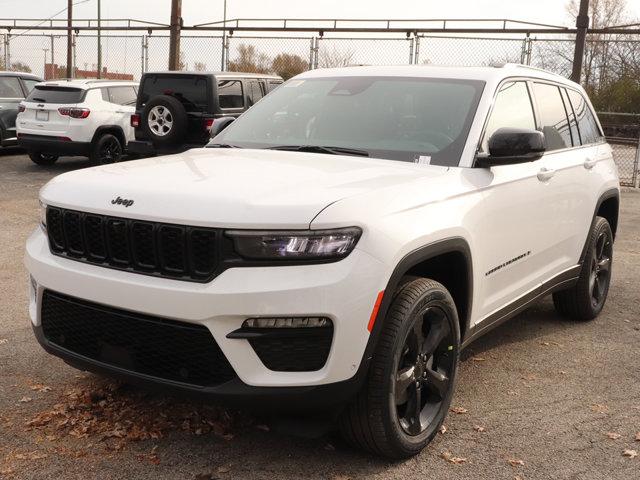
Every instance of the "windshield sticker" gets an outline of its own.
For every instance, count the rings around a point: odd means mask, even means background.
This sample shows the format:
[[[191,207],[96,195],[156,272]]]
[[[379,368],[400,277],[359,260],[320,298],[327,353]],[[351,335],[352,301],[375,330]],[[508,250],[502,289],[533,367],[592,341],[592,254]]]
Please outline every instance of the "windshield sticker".
[[[431,162],[431,156],[423,155],[419,155],[414,161],[414,163],[424,165],[429,165]]]

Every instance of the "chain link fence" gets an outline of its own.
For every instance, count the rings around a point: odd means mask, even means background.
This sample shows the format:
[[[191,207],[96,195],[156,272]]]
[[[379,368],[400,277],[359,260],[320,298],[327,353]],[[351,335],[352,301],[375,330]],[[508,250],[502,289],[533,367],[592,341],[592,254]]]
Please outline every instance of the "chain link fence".
[[[365,64],[374,65],[428,64],[435,65],[493,66],[505,63],[522,63],[554,72],[566,77],[571,73],[575,40],[563,34],[538,36],[531,32],[522,36],[493,34],[464,35],[422,34],[405,37],[365,36],[355,33],[353,37],[326,35],[292,36],[285,35],[227,35],[225,44],[222,35],[181,35],[180,66],[183,70],[212,71],[224,69],[279,74],[286,78],[309,69]],[[623,185],[638,186],[640,159],[640,40],[625,35],[589,36],[585,53],[582,82],[592,98],[612,147]],[[105,33],[101,38],[103,77],[139,79],[144,72],[167,70],[170,37],[160,34],[118,35]],[[66,76],[66,34],[0,34],[0,69],[25,70],[49,78],[57,78]],[[75,77],[93,77],[97,76],[98,38],[94,33],[73,34],[72,60]]]

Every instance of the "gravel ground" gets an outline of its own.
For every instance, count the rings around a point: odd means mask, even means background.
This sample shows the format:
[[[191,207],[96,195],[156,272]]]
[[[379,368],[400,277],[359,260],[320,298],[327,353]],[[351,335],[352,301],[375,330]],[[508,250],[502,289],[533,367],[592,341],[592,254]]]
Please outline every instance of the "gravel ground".
[[[619,235],[617,240],[613,283],[604,312],[595,322],[579,324],[562,321],[547,299],[471,345],[463,357],[453,405],[462,413],[450,413],[445,429],[419,457],[393,464],[352,450],[335,437],[307,440],[279,435],[246,413],[225,411],[199,403],[158,396],[75,370],[58,359],[45,354],[32,335],[26,311],[27,275],[22,262],[24,240],[37,224],[37,190],[55,174],[89,165],[84,160],[64,159],[51,168],[37,167],[18,151],[0,153],[0,293],[0,478],[35,479],[154,479],[305,478],[354,479],[358,478],[505,479],[640,479],[640,459],[622,455],[625,450],[640,451],[640,387],[639,383],[640,333],[638,275],[640,271],[640,191],[624,190]]]

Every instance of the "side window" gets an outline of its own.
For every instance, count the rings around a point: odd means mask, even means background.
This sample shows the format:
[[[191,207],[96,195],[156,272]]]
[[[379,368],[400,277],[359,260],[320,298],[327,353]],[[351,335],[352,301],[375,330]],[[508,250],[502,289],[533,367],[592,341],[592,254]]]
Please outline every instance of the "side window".
[[[261,99],[264,95],[260,83],[256,81],[248,81],[248,92],[249,106],[251,106]]]
[[[569,89],[568,90],[568,95],[577,119],[579,131],[582,142],[582,145],[596,143],[602,138],[602,134],[598,126],[597,122],[593,113],[585,99],[579,92]]]
[[[23,78],[23,82],[27,90],[27,94],[31,92],[36,84],[40,83],[38,80]]]
[[[242,83],[238,80],[222,80],[218,82],[218,89],[219,105],[221,109],[233,109],[242,108],[244,105]]]
[[[573,142],[573,146],[577,146],[581,145],[580,135],[578,129],[577,121],[572,107],[568,97],[567,91],[565,88],[561,88],[563,101],[569,118],[570,131],[572,140]]]
[[[547,151],[551,151],[571,147],[572,145],[569,123],[561,95],[559,87],[551,84],[534,83],[534,91],[539,111],[541,124],[545,139]]]
[[[535,129],[535,120],[531,100],[526,83],[521,81],[505,83],[497,93],[492,111],[486,127],[484,138],[482,144],[482,152],[488,152],[488,140],[498,129],[506,127],[531,129]]]
[[[6,77],[0,77],[0,98],[24,98],[23,92],[18,77],[12,77],[8,76]]]
[[[268,92],[270,92],[274,90],[280,86],[283,82],[279,81],[271,81],[271,79],[268,83]]]
[[[109,87],[109,102],[120,105],[134,105],[136,101],[136,93],[133,87],[129,86],[124,86],[120,87]]]
[[[107,88],[101,88],[100,90],[103,101],[110,102],[110,100],[109,93]]]

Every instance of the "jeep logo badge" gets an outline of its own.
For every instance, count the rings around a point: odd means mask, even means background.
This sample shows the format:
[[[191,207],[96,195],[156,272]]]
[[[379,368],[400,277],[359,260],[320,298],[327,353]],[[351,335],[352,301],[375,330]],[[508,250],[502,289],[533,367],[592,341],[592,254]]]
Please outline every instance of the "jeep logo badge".
[[[130,199],[124,199],[119,196],[113,200],[112,199],[111,204],[118,205],[122,205],[126,207],[129,207],[134,204],[134,200]]]

